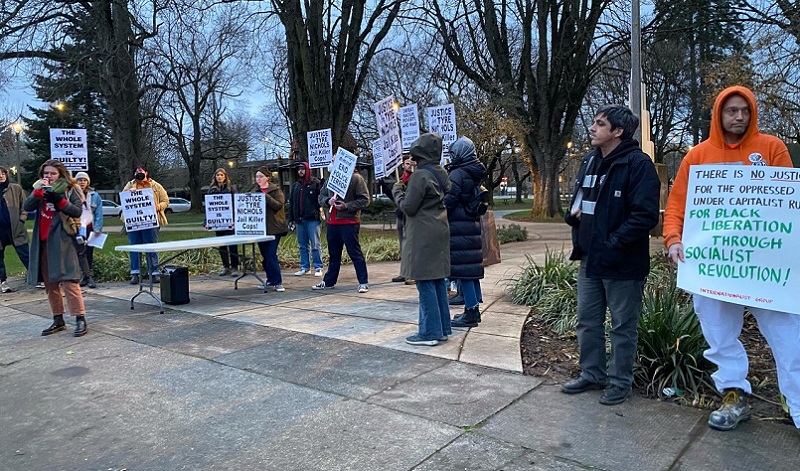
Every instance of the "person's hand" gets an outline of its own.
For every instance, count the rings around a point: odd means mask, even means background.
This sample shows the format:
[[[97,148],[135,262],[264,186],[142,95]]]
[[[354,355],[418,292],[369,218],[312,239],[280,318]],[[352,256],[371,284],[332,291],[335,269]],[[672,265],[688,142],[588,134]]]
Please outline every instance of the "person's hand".
[[[65,199],[63,194],[59,194],[54,192],[50,190],[44,191],[44,199],[49,202],[53,204],[54,206],[58,207],[61,201]]]
[[[393,185],[393,189],[401,189],[399,190],[404,191],[406,190],[406,186],[402,181],[398,181]]]
[[[32,193],[33,197],[36,199],[40,200],[44,198],[45,192],[44,188],[40,187],[41,188],[34,189]]]
[[[668,253],[670,257],[674,263],[685,262],[684,248],[682,243],[675,243],[670,245],[668,249]]]
[[[346,203],[342,201],[338,200],[337,199],[334,203],[334,205],[337,210],[341,210],[346,208]]]
[[[335,206],[337,201],[336,197],[334,196],[328,200],[328,205],[331,206]]]
[[[571,216],[572,216],[576,218],[580,218],[581,214],[581,212],[580,208],[570,212]]]

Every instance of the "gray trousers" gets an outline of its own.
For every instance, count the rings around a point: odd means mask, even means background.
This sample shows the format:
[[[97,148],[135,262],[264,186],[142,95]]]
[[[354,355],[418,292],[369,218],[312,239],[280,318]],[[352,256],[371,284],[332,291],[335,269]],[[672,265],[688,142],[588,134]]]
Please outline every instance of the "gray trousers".
[[[615,280],[586,278],[586,264],[584,259],[581,264],[578,276],[578,318],[576,331],[579,345],[579,364],[581,368],[581,377],[595,383],[610,383],[617,386],[630,387],[633,380],[633,365],[636,357],[638,320],[641,311],[644,280]],[[607,307],[611,313],[611,329],[610,333],[611,349],[610,358],[606,354],[605,324]]]

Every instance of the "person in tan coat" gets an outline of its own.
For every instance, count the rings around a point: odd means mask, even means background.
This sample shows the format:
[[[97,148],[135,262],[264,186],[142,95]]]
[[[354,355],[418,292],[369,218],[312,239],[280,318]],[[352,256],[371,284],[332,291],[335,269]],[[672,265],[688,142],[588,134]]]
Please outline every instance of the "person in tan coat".
[[[134,173],[134,179],[126,184],[123,191],[138,190],[152,188],[154,196],[159,227],[130,232],[127,235],[130,244],[141,244],[158,242],[159,228],[168,225],[165,211],[169,206],[169,199],[167,193],[161,185],[151,178],[144,166],[138,166]],[[131,284],[138,284],[140,280],[141,254],[137,252],[130,252],[130,262]],[[158,255],[154,253],[146,253],[146,259],[149,272],[150,271],[153,283],[157,283],[159,279],[158,264]]]

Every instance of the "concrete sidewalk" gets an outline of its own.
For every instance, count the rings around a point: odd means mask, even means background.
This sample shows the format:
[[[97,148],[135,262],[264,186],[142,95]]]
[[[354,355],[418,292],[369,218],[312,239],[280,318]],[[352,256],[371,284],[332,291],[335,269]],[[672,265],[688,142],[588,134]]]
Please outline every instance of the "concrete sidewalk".
[[[358,294],[352,268],[346,265],[335,290],[319,292],[309,290],[318,278],[284,275],[285,293],[262,293],[248,280],[234,292],[232,280],[212,276],[191,278],[191,303],[169,307],[161,316],[150,299],[131,310],[128,300],[136,291],[131,285],[107,284],[85,292],[90,333],[78,340],[66,332],[43,338],[38,333],[50,323],[43,291],[30,289],[0,296],[0,450],[0,469],[5,470],[464,470],[794,470],[800,466],[800,434],[791,427],[753,420],[728,433],[710,431],[705,424],[707,412],[636,398],[614,408],[598,405],[599,391],[571,397],[558,392],[558,386],[520,375],[519,334],[528,309],[512,305],[503,295],[505,280],[516,275],[527,254],[542,260],[546,247],[559,248],[568,241],[567,227],[556,224],[529,225],[530,241],[502,246],[503,263],[487,269],[481,327],[457,332],[449,342],[433,348],[407,346],[402,339],[416,330],[416,288],[387,281],[398,273],[398,263],[370,264],[370,293]]]

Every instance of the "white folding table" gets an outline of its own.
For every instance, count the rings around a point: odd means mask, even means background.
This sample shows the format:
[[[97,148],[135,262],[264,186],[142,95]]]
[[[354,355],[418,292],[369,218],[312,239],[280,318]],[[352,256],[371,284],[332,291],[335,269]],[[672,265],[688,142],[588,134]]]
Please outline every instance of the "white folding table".
[[[190,250],[243,244],[241,259],[243,272],[234,280],[234,289],[238,289],[238,281],[248,275],[255,277],[263,285],[267,284],[259,277],[255,263],[255,248],[257,243],[276,239],[271,235],[260,235],[256,236],[240,235],[231,235],[213,237],[132,245],[122,245],[114,247],[116,251],[135,253],[154,253],[173,251],[179,252],[165,260],[160,260],[156,270],[160,272],[162,266]],[[140,282],[138,291],[131,299],[131,309],[134,309],[134,299],[143,293],[147,293],[159,303],[160,313],[164,314],[163,301],[153,293],[154,282],[151,274],[148,286]],[[249,244],[251,248],[251,257],[248,258],[246,248]],[[248,263],[252,263],[252,271],[248,272]],[[268,288],[264,286],[264,293]]]

